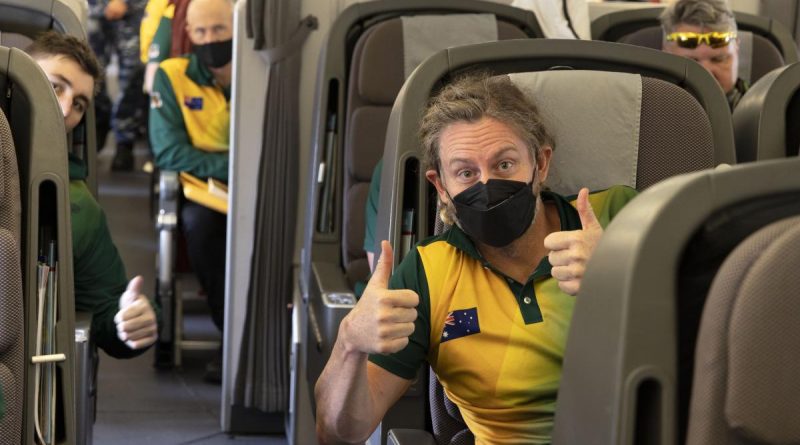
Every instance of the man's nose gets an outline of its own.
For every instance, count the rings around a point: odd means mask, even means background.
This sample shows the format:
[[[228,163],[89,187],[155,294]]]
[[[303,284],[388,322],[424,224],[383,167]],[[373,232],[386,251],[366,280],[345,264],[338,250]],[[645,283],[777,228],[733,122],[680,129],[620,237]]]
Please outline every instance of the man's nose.
[[[212,31],[207,31],[202,38],[200,43],[203,44],[207,44],[212,43],[218,41],[216,33]]]
[[[64,118],[66,118],[70,115],[72,106],[71,103],[72,101],[67,98],[59,98],[59,104],[61,108]]]

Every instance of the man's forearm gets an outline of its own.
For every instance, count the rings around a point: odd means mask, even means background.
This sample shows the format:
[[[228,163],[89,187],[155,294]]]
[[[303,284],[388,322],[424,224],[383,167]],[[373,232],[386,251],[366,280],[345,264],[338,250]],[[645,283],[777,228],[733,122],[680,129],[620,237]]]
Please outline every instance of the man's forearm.
[[[317,433],[322,443],[348,443],[363,442],[374,429],[377,422],[373,417],[375,413],[374,404],[367,372],[367,353],[346,350],[340,328],[340,335],[333,349],[332,354],[316,385],[315,392],[317,404]]]

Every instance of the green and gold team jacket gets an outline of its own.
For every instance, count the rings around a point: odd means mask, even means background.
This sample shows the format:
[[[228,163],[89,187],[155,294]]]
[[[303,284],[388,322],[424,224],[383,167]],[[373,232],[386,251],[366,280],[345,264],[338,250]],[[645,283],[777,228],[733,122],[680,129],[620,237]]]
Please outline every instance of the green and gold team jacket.
[[[85,182],[86,170],[80,161],[70,157],[69,167],[70,181],[70,195],[75,311],[92,312],[92,337],[96,344],[111,356],[118,358],[128,358],[142,354],[147,349],[131,350],[118,338],[114,317],[119,310],[119,299],[128,285],[124,265],[112,240],[103,210],[89,191]],[[151,299],[151,304],[158,315],[158,308]]]
[[[525,283],[520,283],[498,271],[484,259],[466,234],[455,226],[443,234],[427,239],[416,246],[396,269],[390,281],[390,288],[415,290],[420,298],[415,329],[406,348],[393,355],[370,355],[370,361],[405,379],[413,379],[424,361],[429,362],[441,381],[447,395],[459,408],[478,444],[542,444],[550,442],[564,349],[575,298],[560,291],[557,281],[550,274],[551,266],[546,256]],[[616,186],[604,191],[591,194],[590,201],[601,225],[605,227],[624,205],[636,195],[636,191],[628,187]],[[543,192],[542,199],[556,204],[563,231],[582,229],[574,202],[552,193]]]
[[[173,16],[175,7],[169,3],[169,0],[149,0],[145,8],[144,14],[140,26],[140,58],[142,63],[155,62],[160,62],[166,59],[169,55],[171,44],[171,20]]]
[[[163,170],[185,171],[201,178],[213,177],[225,181],[228,177],[228,157],[230,110],[229,101],[231,89],[218,86],[209,70],[200,64],[195,55],[167,59],[161,63],[154,79],[149,118],[150,141],[157,165]]]

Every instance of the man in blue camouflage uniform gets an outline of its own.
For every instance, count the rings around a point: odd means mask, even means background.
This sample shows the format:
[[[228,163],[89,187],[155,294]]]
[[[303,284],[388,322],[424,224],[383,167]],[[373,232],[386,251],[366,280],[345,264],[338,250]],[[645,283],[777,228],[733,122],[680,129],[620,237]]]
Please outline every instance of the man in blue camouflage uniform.
[[[147,0],[89,0],[89,41],[100,63],[104,67],[108,65],[113,54],[117,55],[119,67],[118,73],[120,96],[114,103],[113,110],[105,86],[98,95],[95,103],[97,117],[98,135],[98,145],[102,147],[109,128],[113,128],[117,149],[112,166],[112,170],[125,171],[133,169],[133,145],[144,127],[146,120],[147,99],[142,90],[144,68],[139,57],[139,30]]]

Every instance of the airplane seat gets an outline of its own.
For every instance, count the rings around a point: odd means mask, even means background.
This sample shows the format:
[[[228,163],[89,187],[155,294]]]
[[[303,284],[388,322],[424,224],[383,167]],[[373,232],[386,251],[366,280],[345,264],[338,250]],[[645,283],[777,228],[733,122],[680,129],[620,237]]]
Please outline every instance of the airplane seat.
[[[380,158],[392,104],[405,79],[426,56],[443,47],[492,40],[544,36],[532,12],[499,4],[473,0],[467,1],[382,0],[355,4],[342,13],[332,27],[320,60],[320,74],[317,84],[313,146],[310,165],[313,182],[310,186],[301,269],[300,287],[308,306],[308,323],[301,328],[310,340],[306,345],[307,377],[305,384],[314,385],[330,354],[340,322],[356,302],[355,284],[368,280],[369,267],[363,247],[365,228],[364,212],[373,169]],[[394,417],[402,424],[415,424],[424,421],[423,400],[427,378],[420,378],[410,392],[416,400],[386,417],[389,424]],[[386,443],[386,430],[377,431],[380,443]]]
[[[619,183],[643,190],[666,178],[685,172],[707,169],[719,164],[734,162],[731,124],[726,101],[712,77],[701,67],[691,61],[653,50],[603,42],[529,40],[500,42],[447,49],[428,59],[406,82],[392,110],[385,149],[377,238],[389,240],[396,245],[401,238],[401,218],[409,204],[413,206],[415,229],[423,240],[442,224],[431,206],[436,196],[417,167],[408,162],[423,157],[417,136],[418,114],[442,83],[466,70],[487,70],[498,75],[506,74],[538,105],[546,125],[555,134],[556,146],[546,186],[563,195],[575,194],[583,185],[597,191]]]
[[[430,42],[424,37],[416,41],[404,41],[404,21],[410,18],[393,18],[369,27],[356,43],[349,71],[345,128],[346,136],[344,150],[346,170],[344,177],[343,224],[342,242],[344,270],[349,285],[354,289],[357,282],[365,282],[371,272],[363,246],[365,227],[365,207],[373,170],[379,161],[392,104],[412,66],[408,66],[409,60],[415,56],[404,50],[404,43],[418,43],[422,39],[424,45],[435,47],[442,43]],[[491,24],[492,30],[486,33],[486,40],[502,40],[528,37],[522,29],[507,22],[497,21]],[[473,37],[467,41],[483,41],[480,37]],[[477,26],[478,32],[486,30]],[[468,26],[469,22],[460,26]]]
[[[184,316],[188,302],[184,301],[181,278],[188,275],[192,272],[186,248],[186,241],[181,229],[180,217],[182,189],[178,171],[159,170],[158,212],[155,223],[158,236],[158,249],[156,257],[156,285],[155,294],[162,310],[162,323],[159,327],[159,337],[155,345],[154,365],[158,368],[169,368],[182,365],[182,352],[186,350],[195,350],[216,351],[221,347],[221,341],[213,339],[195,339],[184,336]]]
[[[23,396],[14,402],[16,411],[6,411],[6,416],[21,421],[18,440],[2,443],[34,443],[35,382],[37,371],[52,370],[53,397],[61,401],[63,409],[57,410],[52,425],[61,444],[90,443],[77,441],[79,430],[77,418],[81,395],[89,391],[89,385],[77,378],[75,371],[80,365],[77,350],[73,288],[68,171],[67,166],[67,139],[64,135],[64,122],[52,88],[36,62],[21,50],[0,47],[0,89],[7,91],[0,103],[11,130],[19,175],[17,186],[21,197],[21,236],[17,241],[22,256],[13,262],[21,266],[22,294],[22,313],[7,325],[19,324],[23,330],[24,346],[22,368]],[[58,276],[52,276],[53,291],[57,292],[58,304],[49,312],[59,321],[49,328],[48,338],[43,338],[41,351],[37,347],[39,265],[41,256],[52,258],[51,252],[57,255]],[[6,183],[0,192],[6,197],[11,195],[12,187]],[[13,271],[3,276],[12,279]],[[8,168],[3,167],[0,171],[4,175]],[[3,263],[11,259],[3,256]],[[3,381],[4,391],[9,389]]]
[[[75,314],[71,313],[59,329],[59,336],[63,335],[61,329],[72,330],[68,336],[60,339],[65,345],[68,339],[74,346],[75,356],[68,354],[69,373],[64,373],[64,378],[75,378],[74,391],[62,397],[73,404],[76,409],[67,413],[64,419],[66,431],[65,437],[77,444],[91,444],[95,412],[97,351],[94,345],[90,340],[91,313]],[[0,44],[24,50],[40,31],[54,30],[86,40],[85,20],[86,6],[78,2],[67,0],[1,0],[0,5]],[[45,162],[42,154],[34,147],[33,142],[39,142],[40,138],[26,135],[30,128],[39,127],[43,131],[54,131],[54,123],[42,118],[43,114],[35,111],[33,103],[47,103],[48,97],[33,101],[28,90],[21,94],[7,94],[0,101],[0,105],[6,112],[18,149],[23,183],[30,180],[32,172],[61,169],[53,167],[50,162],[60,162],[60,157],[47,154],[51,150],[57,150],[63,142],[45,142],[45,156],[51,157]],[[80,124],[73,131],[69,139],[70,145],[63,150],[78,155],[87,165],[87,185],[96,196],[97,187],[96,160],[96,145],[94,129],[94,108],[90,107]],[[58,211],[64,215],[49,215],[38,223],[43,227],[50,224],[62,225],[69,234],[69,226],[62,223],[55,224],[63,218],[69,219],[69,207],[58,206]],[[34,443],[28,427],[32,405],[24,410],[23,420],[26,426],[25,443]],[[69,280],[69,292],[61,290],[61,295],[70,302],[63,306],[74,312],[72,304],[72,279],[70,275]],[[38,198],[52,208],[56,207],[52,193],[48,191]],[[60,262],[61,272],[72,274],[71,255],[68,266],[62,255]],[[64,236],[59,234],[59,253],[69,252],[63,240]],[[37,71],[32,72],[26,71],[32,82],[38,82]],[[27,89],[21,81],[13,82],[19,88]],[[65,170],[63,174],[59,171],[60,178],[69,178]],[[29,392],[26,400],[33,400],[33,392]],[[50,83],[44,78],[45,92]],[[61,192],[62,185],[58,185],[56,194]],[[48,134],[40,139],[46,139],[53,136]],[[64,121],[58,112],[58,121]],[[40,192],[35,192],[33,196],[38,196]],[[36,118],[43,121],[35,123]]]
[[[774,69],[798,61],[798,49],[787,28],[781,23],[775,20],[735,11],[740,43],[740,54],[739,77],[752,84]],[[663,39],[663,32],[660,25],[659,17],[664,7],[649,8],[616,11],[599,17],[592,22],[592,35],[594,40],[613,41],[661,50]]]
[[[736,382],[728,375],[725,391],[747,394],[759,384],[746,375],[755,367],[770,363],[746,364],[744,351],[764,337],[758,332],[724,329],[729,348],[709,350],[709,338],[698,339],[698,331],[714,330],[729,315],[736,316],[749,302],[732,307],[710,306],[707,299],[713,280],[744,292],[746,287],[735,285],[752,275],[757,283],[769,273],[756,278],[752,270],[732,280],[720,274],[720,266],[739,243],[763,227],[780,220],[800,215],[800,179],[792,173],[800,166],[800,160],[788,159],[746,164],[728,168],[682,175],[651,187],[628,205],[607,228],[586,271],[575,309],[567,343],[553,439],[555,443],[685,443],[687,428],[705,429],[719,417],[735,415],[737,425],[759,424],[758,415],[744,421],[741,405],[714,405],[715,413],[695,409],[696,404],[718,403],[719,390],[710,388],[708,381],[722,375],[726,358],[742,372]],[[765,293],[782,292],[780,282],[772,281],[745,298],[758,299],[759,309],[743,316],[746,324],[774,310],[761,303]],[[689,443],[748,443],[722,436],[705,436]],[[751,403],[751,409],[767,410],[770,401],[765,404]],[[734,340],[744,346],[733,355]],[[758,255],[769,251],[754,252],[752,245],[744,250]],[[783,426],[773,431],[781,435],[788,429]],[[732,260],[737,269],[747,261]],[[776,349],[765,348],[764,354],[775,353]],[[782,256],[788,266],[791,256]],[[787,385],[787,392],[797,386]]]
[[[772,71],[755,83],[743,96],[733,113],[734,132],[738,157],[742,162],[797,156],[800,148],[800,109],[800,63],[795,63]]]
[[[709,127],[685,120],[668,125],[669,117],[682,113],[695,116],[705,113],[697,101],[679,87],[651,78],[641,77],[642,95],[641,103],[631,102],[630,109],[642,110],[638,122],[641,129],[637,143],[601,138],[608,150],[604,155],[613,157],[616,163],[638,150],[634,181],[630,180],[626,185],[642,190],[666,177],[678,174],[665,169],[677,167],[686,171],[707,169],[714,165],[714,147]],[[578,96],[588,97],[599,82],[612,92],[631,84],[625,79],[615,86],[600,73],[590,73],[591,77],[568,79],[575,73],[557,73],[524,73],[511,78],[520,86],[533,82],[537,88],[524,90],[535,100],[539,100],[549,127],[556,135],[558,162],[554,157],[553,183],[548,186],[566,194],[575,194],[580,181],[595,181],[586,176],[586,171],[572,165],[581,152],[596,148],[569,143],[571,161],[566,161],[560,156],[558,140],[564,141],[572,122],[597,122],[597,110],[582,115],[576,110],[566,109],[550,97],[564,97],[564,91],[572,90]],[[433,436],[437,444],[475,443],[473,438],[457,407],[447,396],[432,369],[430,373],[429,396]],[[592,191],[622,182],[623,175],[612,179],[617,172],[601,168],[608,173],[598,175],[604,182],[593,184]],[[683,151],[669,149],[675,146],[685,146],[691,142],[697,156],[687,159]],[[435,221],[434,235],[447,231],[447,227],[438,216]],[[599,132],[584,127],[585,132],[596,138]],[[582,162],[598,169],[597,162]],[[627,129],[631,122],[618,120]],[[571,116],[567,120],[553,116]],[[577,175],[565,174],[565,172],[577,171]],[[437,202],[437,216],[442,204]],[[598,103],[608,103],[599,98]],[[600,113],[609,112],[607,107]],[[588,105],[580,104],[584,110]],[[603,126],[611,124],[605,120]],[[398,439],[398,445],[405,443]]]
[[[19,48],[24,50],[26,48],[32,43],[33,39],[25,35],[16,33],[2,33],[0,36],[0,44],[7,47]]]
[[[800,443],[800,426],[795,415],[800,397],[800,384],[792,377],[800,371],[800,362],[794,352],[799,346],[800,302],[795,298],[800,279],[795,270],[800,262],[800,217],[790,217],[768,225],[747,238],[726,258],[713,281],[706,301],[698,334],[687,440],[687,445],[724,443],[763,444]]]
[[[0,420],[0,443],[20,443],[22,439],[23,417],[23,405],[25,397],[24,321],[22,278],[22,265],[21,244],[22,244],[20,182],[16,154],[10,128],[4,112],[0,109],[0,272],[0,293],[3,297],[0,301],[0,377],[0,388],[4,402],[4,415]]]
[[[382,154],[379,148],[383,146],[392,105],[410,69],[407,63],[409,56],[397,57],[404,54],[404,18],[394,18],[380,23],[367,29],[356,44],[349,71],[347,112],[351,123],[346,125],[346,140],[344,150],[346,173],[344,177],[345,195],[343,205],[344,214],[342,244],[345,276],[351,289],[355,289],[359,282],[366,282],[371,272],[364,249],[365,209],[373,171]],[[465,425],[458,409],[444,394],[440,385],[431,385],[428,396],[432,411],[442,406],[442,416],[434,416],[433,430],[448,439],[441,442],[456,445],[475,440]],[[509,23],[498,20],[492,27],[496,27],[496,36],[488,36],[487,40],[495,38],[502,40],[528,37],[520,28]],[[430,372],[431,382],[435,381],[435,376]],[[435,46],[430,42],[424,42],[430,46]]]

